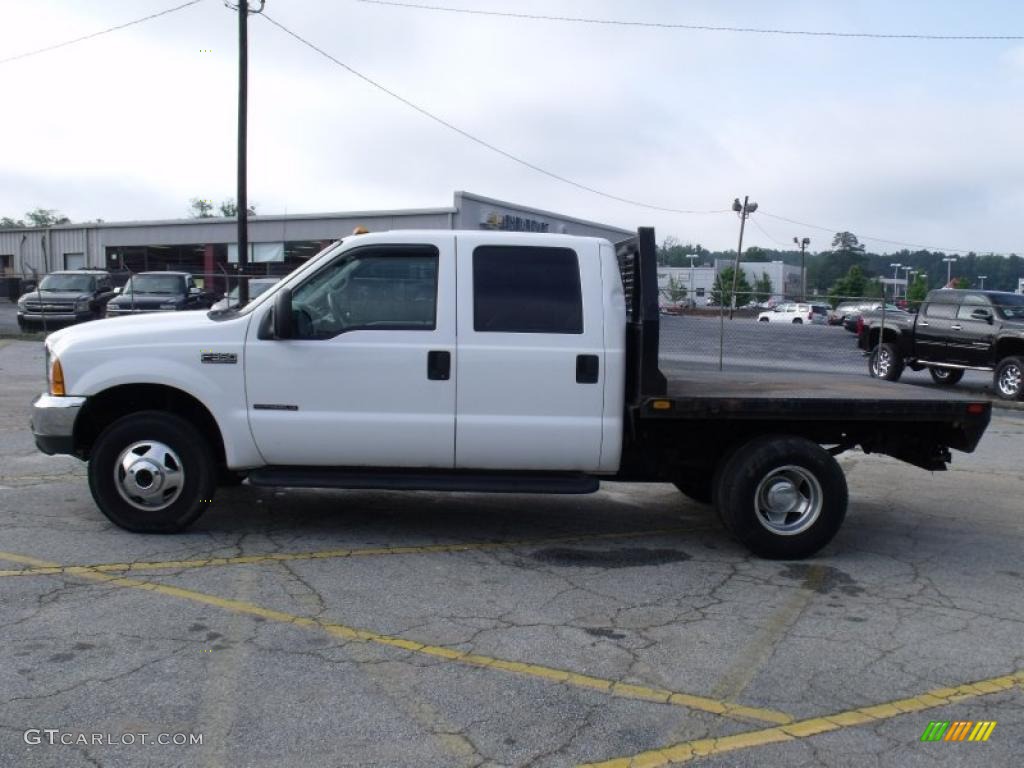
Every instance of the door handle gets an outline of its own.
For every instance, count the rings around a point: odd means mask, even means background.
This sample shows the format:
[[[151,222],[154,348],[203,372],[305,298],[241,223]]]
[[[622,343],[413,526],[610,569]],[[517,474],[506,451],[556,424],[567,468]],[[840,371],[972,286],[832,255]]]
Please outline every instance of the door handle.
[[[429,380],[449,380],[451,369],[451,356],[449,351],[429,351],[427,359],[427,375]]]
[[[587,354],[577,355],[576,362],[576,383],[598,383],[599,379],[599,359],[597,355]]]
[[[925,322],[918,322],[918,327],[928,327],[929,325],[929,323]]]
[[[951,325],[951,330],[955,330],[958,331],[962,330],[962,326],[958,324],[953,324],[955,325]]]

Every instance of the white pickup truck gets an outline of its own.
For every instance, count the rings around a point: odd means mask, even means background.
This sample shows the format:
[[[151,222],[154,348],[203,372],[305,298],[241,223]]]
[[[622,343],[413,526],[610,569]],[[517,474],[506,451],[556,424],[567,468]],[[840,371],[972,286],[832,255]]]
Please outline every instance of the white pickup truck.
[[[333,244],[244,308],[109,319],[53,333],[45,340],[49,390],[33,403],[32,426],[38,448],[87,460],[90,490],[101,511],[116,524],[134,532],[174,532],[186,528],[209,506],[218,485],[239,482],[270,486],[572,493],[595,492],[601,479],[672,483],[697,501],[714,504],[725,527],[760,556],[793,558],[811,555],[832,539],[845,517],[848,486],[834,455],[855,446],[888,454],[930,470],[945,469],[951,447],[971,452],[989,423],[990,404],[873,381],[802,375],[796,378],[695,374],[667,380],[658,368],[658,319],[654,231],[642,228],[636,237],[616,245],[601,239],[560,235],[471,231],[397,231],[353,236]]]

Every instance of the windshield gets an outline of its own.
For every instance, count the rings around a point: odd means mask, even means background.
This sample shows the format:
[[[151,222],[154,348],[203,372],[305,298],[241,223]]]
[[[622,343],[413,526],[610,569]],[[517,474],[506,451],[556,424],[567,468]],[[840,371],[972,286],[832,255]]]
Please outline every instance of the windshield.
[[[122,293],[129,294],[134,293],[138,295],[180,295],[184,293],[184,280],[179,276],[149,275],[133,276]]]
[[[94,290],[95,278],[89,275],[57,274],[52,274],[44,277],[39,286],[39,291],[44,292],[90,292]]]
[[[1024,319],[1024,295],[1009,294],[1009,293],[997,297],[993,296],[993,302],[1002,316],[1007,319]]]

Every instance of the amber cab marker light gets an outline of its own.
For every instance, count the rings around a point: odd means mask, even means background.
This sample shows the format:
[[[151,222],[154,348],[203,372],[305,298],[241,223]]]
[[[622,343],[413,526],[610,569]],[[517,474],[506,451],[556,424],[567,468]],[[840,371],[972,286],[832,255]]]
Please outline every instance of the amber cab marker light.
[[[50,379],[50,394],[56,396],[62,396],[66,395],[63,370],[59,360],[55,357],[51,362]]]
[[[671,408],[671,402],[667,400],[654,400],[651,407],[655,410],[667,410]]]

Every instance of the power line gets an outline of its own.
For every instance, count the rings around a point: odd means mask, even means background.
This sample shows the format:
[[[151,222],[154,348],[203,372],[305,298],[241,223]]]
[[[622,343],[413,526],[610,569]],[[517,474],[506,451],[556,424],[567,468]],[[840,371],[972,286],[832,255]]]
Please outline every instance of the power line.
[[[495,17],[601,25],[697,31],[839,38],[950,41],[1011,41],[1024,40],[1024,35],[946,35],[911,33],[885,33],[825,31],[740,27],[622,20],[520,13],[507,11],[472,9],[445,6],[417,4],[390,0],[357,0],[363,3],[401,8]]]
[[[757,220],[758,219],[752,217],[750,220],[767,238],[777,245],[787,250],[791,250],[786,242],[784,243],[778,240],[769,233]]]
[[[965,253],[978,252],[959,248],[942,248],[890,239],[858,234],[857,237],[862,240],[866,240],[911,248],[933,251]],[[797,225],[807,227],[834,234],[844,230],[808,223],[761,211],[762,214],[771,218]]]
[[[428,118],[469,140],[510,160],[534,171],[566,184],[605,198],[643,208],[662,212],[682,214],[715,214],[729,212],[725,210],[685,210],[651,204],[612,194],[584,184],[541,167],[474,135],[418,105],[350,66],[284,26],[264,13],[262,17],[287,34],[360,79]]]
[[[54,50],[91,39],[150,20],[172,13],[202,2],[202,0],[191,0],[189,2],[137,19],[77,38],[35,50],[8,57],[0,60],[0,65]]]

